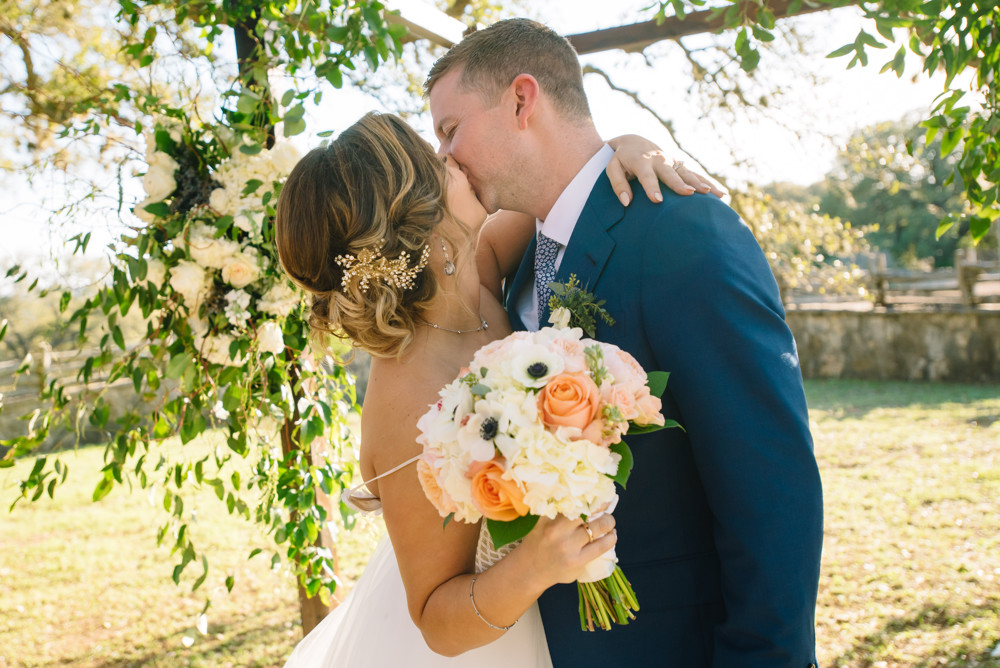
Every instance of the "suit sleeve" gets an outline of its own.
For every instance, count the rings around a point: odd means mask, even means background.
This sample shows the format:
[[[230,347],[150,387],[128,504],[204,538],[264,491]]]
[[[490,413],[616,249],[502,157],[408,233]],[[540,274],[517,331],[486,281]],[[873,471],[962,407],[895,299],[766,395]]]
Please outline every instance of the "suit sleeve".
[[[794,340],[787,326],[773,275],[755,238],[733,211],[712,197],[670,198],[646,231],[656,241],[645,245],[640,282],[643,328],[660,368],[671,372],[668,390],[679,407],[714,520],[713,532],[720,559],[726,618],[714,636],[714,666],[805,666],[815,662],[814,618],[822,541],[822,494]]]

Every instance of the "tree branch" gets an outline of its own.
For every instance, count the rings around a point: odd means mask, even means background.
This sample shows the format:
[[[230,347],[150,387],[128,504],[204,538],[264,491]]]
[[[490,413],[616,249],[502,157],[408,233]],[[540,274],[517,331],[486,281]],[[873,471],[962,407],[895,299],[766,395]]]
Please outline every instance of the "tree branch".
[[[584,33],[575,34],[566,36],[579,54],[615,49],[630,51],[640,51],[655,42],[698,34],[716,32],[727,27],[725,13],[713,9],[688,13],[683,16],[671,16],[659,23],[655,20]],[[783,18],[857,4],[862,0],[827,0],[821,3],[809,4],[794,0],[773,0],[765,4],[776,18]],[[743,0],[741,10],[752,22],[761,6],[759,0]],[[794,12],[790,9],[798,4]]]
[[[23,35],[15,31],[5,24],[0,29],[1,34],[7,37],[18,47],[22,54],[26,72],[25,89],[32,92],[32,93],[26,93],[28,97],[34,99],[33,92],[38,89],[38,77],[33,66],[33,60],[29,42]]]
[[[463,16],[466,10],[471,3],[471,0],[454,0],[445,11],[445,13],[452,18],[459,19]]]
[[[711,172],[695,157],[693,153],[687,150],[677,138],[672,121],[662,117],[651,107],[642,100],[636,92],[625,89],[615,84],[607,73],[600,69],[591,65],[586,65],[583,69],[583,74],[596,74],[602,77],[610,88],[629,97],[638,106],[652,115],[668,132],[681,151],[690,156],[697,164],[703,172],[710,176],[723,186],[726,190],[730,190],[725,179]]]

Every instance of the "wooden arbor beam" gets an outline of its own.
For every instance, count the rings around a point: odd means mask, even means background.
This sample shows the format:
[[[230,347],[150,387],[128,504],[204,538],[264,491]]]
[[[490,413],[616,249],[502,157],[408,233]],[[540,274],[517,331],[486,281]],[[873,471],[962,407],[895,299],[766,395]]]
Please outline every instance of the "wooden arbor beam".
[[[574,34],[567,37],[579,54],[583,54],[616,49],[628,51],[639,51],[658,41],[704,33],[717,32],[725,27],[723,13],[714,16],[711,9],[686,14],[683,18],[672,16],[659,23],[654,20],[590,32]],[[857,4],[857,0],[844,0],[813,5],[808,5],[799,0],[772,0],[766,5],[776,18],[785,18]],[[755,16],[758,9],[757,3],[750,0],[744,0],[749,16]]]
[[[387,10],[399,13],[386,13],[385,18],[389,23],[403,24],[414,39],[427,39],[434,44],[446,47],[450,47],[459,42],[462,38],[467,26],[460,21],[454,18],[421,0],[385,0],[384,4]]]
[[[713,9],[687,13],[683,18],[670,16],[660,23],[653,20],[606,29],[570,35],[566,36],[580,55],[608,50],[640,51],[655,42],[703,33],[717,32],[725,27],[724,14],[714,15]],[[385,15],[388,21],[405,25],[414,39],[426,39],[439,46],[450,47],[461,40],[466,27],[462,22],[422,0],[385,0],[386,8],[399,13]],[[808,4],[800,0],[769,0],[767,7],[777,19],[801,15],[858,4],[861,0],[829,0]],[[741,0],[749,16],[755,17],[760,8],[755,0]]]

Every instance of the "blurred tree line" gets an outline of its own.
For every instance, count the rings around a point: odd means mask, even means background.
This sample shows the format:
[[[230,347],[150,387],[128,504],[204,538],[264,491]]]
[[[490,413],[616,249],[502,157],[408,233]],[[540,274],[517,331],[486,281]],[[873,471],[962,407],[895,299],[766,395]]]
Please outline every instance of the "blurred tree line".
[[[884,252],[900,266],[934,268],[954,266],[955,249],[970,244],[968,218],[937,236],[940,219],[950,215],[961,217],[969,208],[960,179],[949,179],[955,172],[958,154],[943,154],[940,135],[928,143],[925,128],[905,120],[886,121],[856,132],[839,151],[835,166],[822,181],[808,186],[783,183],[773,184],[763,190],[777,201],[796,203],[819,215],[839,218],[864,231],[865,238],[872,249]],[[997,237],[988,234],[979,244],[980,249],[996,249]]]

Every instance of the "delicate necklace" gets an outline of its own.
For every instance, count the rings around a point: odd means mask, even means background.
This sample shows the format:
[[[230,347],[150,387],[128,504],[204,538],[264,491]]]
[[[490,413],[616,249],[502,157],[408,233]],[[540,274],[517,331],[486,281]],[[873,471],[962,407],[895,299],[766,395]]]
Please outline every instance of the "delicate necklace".
[[[462,330],[443,327],[425,320],[424,323],[433,328],[457,334],[472,333],[487,330],[488,328],[488,323],[480,314],[481,325],[474,329],[470,329]]]

